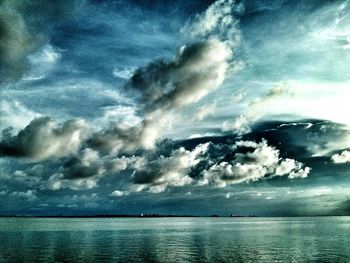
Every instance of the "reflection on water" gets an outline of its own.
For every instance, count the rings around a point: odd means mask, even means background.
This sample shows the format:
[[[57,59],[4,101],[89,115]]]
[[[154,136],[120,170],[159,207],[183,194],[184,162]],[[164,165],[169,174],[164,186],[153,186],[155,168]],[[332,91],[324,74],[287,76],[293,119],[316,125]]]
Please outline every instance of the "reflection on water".
[[[176,262],[350,262],[350,217],[324,217],[322,218],[77,218],[73,219],[65,218],[0,218],[0,262]]]

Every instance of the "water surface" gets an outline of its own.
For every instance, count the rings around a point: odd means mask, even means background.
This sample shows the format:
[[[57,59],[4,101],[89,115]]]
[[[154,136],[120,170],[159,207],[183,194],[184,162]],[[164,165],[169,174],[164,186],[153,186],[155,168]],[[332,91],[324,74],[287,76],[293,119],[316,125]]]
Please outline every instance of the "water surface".
[[[350,262],[350,217],[311,217],[309,218],[0,218],[0,262]]]

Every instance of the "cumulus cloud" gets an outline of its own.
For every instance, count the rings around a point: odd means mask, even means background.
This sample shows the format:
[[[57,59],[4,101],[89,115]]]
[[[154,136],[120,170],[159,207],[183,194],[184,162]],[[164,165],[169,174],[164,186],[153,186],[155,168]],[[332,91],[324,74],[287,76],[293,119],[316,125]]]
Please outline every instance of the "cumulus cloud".
[[[140,185],[139,190],[147,189],[151,192],[157,193],[165,190],[169,186],[184,186],[192,183],[192,179],[189,175],[191,168],[198,164],[200,160],[199,156],[207,152],[208,144],[200,144],[193,151],[186,150],[182,147],[173,151],[169,157],[160,156],[152,161],[145,160],[135,171],[132,177],[134,183]]]
[[[199,179],[198,185],[205,185],[213,183],[220,187],[224,187],[231,184],[236,184],[246,182],[252,182],[276,176],[288,175],[289,178],[303,178],[307,176],[310,171],[309,167],[303,168],[303,164],[294,160],[281,158],[279,150],[272,146],[268,145],[266,140],[263,140],[259,143],[251,141],[238,141],[232,146],[235,152],[232,159],[216,163],[209,168],[208,170],[204,171],[203,178]]]
[[[124,170],[137,168],[140,161],[141,156],[123,156],[116,158],[108,155],[100,156],[98,152],[93,150],[89,148],[85,148],[69,158],[65,158],[65,161],[61,160],[57,161],[61,164],[57,169],[57,174],[60,176],[54,176],[53,179],[57,178],[61,178],[69,180],[78,180],[90,178],[97,182],[102,175],[111,174],[117,173]],[[83,184],[83,188],[85,187]]]
[[[119,155],[125,153],[132,153],[142,148],[147,149],[152,149],[155,143],[158,138],[160,130],[165,119],[158,119],[158,122],[152,120],[145,120],[138,124],[134,126],[130,127],[121,123],[114,124],[114,127],[104,129],[95,133],[90,137],[88,141],[88,145],[92,148],[97,150],[101,152],[115,155]]]
[[[279,176],[286,176],[290,179],[307,177],[311,169],[296,160],[288,158],[282,158],[278,149],[273,146],[268,145],[266,139],[260,142],[250,141],[241,141],[222,143],[213,142],[202,144],[187,149],[174,142],[166,141],[157,145],[156,149],[139,151],[132,155],[121,156],[117,157],[109,154],[103,155],[98,151],[86,147],[69,156],[65,157],[42,164],[37,164],[24,171],[16,171],[13,177],[29,186],[39,186],[40,189],[53,190],[69,189],[74,190],[85,190],[97,187],[100,180],[108,175],[114,179],[113,175],[118,175],[121,171],[125,171],[125,176],[117,178],[121,188],[110,196],[118,196],[127,195],[134,192],[146,191],[156,193],[164,192],[168,187],[175,187],[193,185],[201,186],[210,184],[216,186],[222,187],[232,184],[247,183]],[[37,177],[41,177],[40,181]]]
[[[100,175],[105,171],[102,165],[101,167],[101,162],[99,157],[98,152],[88,148],[86,148],[78,155],[73,157],[63,164],[62,169],[62,173],[65,178],[85,178]]]
[[[46,190],[51,190],[55,191],[67,188],[67,189],[76,190],[88,190],[96,187],[99,180],[94,177],[88,178],[72,178],[66,179],[64,175],[65,174],[59,173],[61,174],[55,174],[51,176],[41,185],[41,189]]]
[[[222,187],[232,184],[247,183],[267,179],[278,176],[286,176],[290,179],[303,178],[307,177],[311,170],[302,163],[290,158],[281,158],[279,149],[269,145],[265,139],[258,143],[253,141],[238,141],[233,144],[217,144],[211,143],[199,144],[191,150],[187,150],[181,147],[173,150],[168,155],[146,154],[137,158],[137,160],[129,164],[129,169],[134,170],[132,177],[132,184],[124,193],[144,191],[156,193],[162,192],[169,187],[192,185],[202,186],[210,184],[217,186]]]
[[[8,130],[4,129],[2,139],[0,142],[0,155],[3,156],[22,157],[37,161],[44,160],[53,157],[60,157],[77,151],[86,133],[87,128],[84,121],[80,119],[70,120],[62,124],[60,124],[48,117],[41,117],[35,119],[27,126],[16,135],[12,135]]]
[[[335,163],[346,163],[350,162],[350,151],[346,150],[342,151],[341,153],[332,155],[331,158],[331,160]]]
[[[215,39],[208,40],[186,45],[182,47],[173,61],[167,62],[161,60],[153,62],[146,66],[138,69],[132,77],[129,86],[136,90],[140,91],[143,100],[148,106],[149,110],[153,110],[157,109],[168,110],[196,102],[209,93],[217,88],[224,80],[226,71],[229,65],[228,61],[232,55],[231,49],[224,43]]]

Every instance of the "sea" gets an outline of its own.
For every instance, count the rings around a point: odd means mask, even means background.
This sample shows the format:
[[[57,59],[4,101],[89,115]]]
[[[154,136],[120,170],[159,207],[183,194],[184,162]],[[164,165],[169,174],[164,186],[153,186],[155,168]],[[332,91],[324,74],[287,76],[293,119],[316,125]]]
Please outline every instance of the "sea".
[[[273,217],[269,218],[257,217],[246,218],[236,217],[140,218],[21,218],[1,217],[0,222],[0,262],[270,262],[350,262],[350,217]]]

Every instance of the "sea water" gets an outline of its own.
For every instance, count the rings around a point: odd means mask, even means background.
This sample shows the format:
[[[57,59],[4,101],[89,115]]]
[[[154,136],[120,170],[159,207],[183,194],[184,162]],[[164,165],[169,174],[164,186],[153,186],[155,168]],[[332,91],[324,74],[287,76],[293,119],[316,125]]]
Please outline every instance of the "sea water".
[[[350,262],[350,217],[322,217],[278,218],[225,218],[221,217],[211,218],[199,218],[0,218],[0,262]]]

